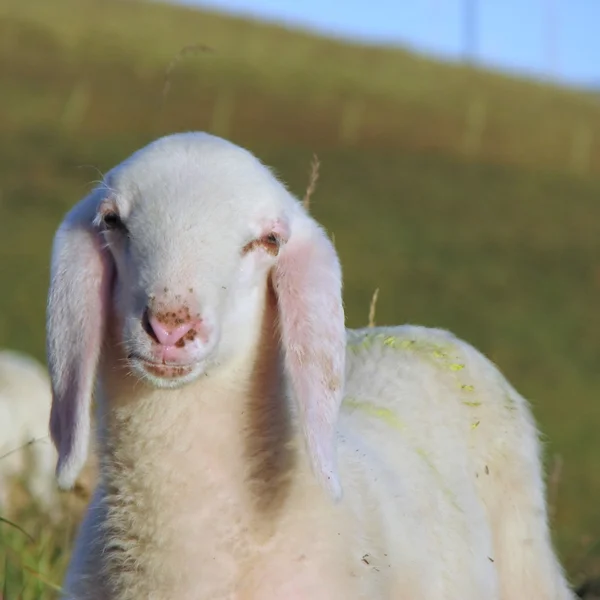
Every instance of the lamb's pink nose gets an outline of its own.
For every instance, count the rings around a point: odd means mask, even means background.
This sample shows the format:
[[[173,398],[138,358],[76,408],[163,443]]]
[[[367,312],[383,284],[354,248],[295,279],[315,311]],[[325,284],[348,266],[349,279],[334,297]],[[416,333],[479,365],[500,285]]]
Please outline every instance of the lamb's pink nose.
[[[178,323],[168,324],[161,320],[154,314],[147,312],[147,317],[148,323],[154,335],[159,343],[164,346],[172,346],[182,342],[184,337],[198,324],[194,321],[189,321]]]

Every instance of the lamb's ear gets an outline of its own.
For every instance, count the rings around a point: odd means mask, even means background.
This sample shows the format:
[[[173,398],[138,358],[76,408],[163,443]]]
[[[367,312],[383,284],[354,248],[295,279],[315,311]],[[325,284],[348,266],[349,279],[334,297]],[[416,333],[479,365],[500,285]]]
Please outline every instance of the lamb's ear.
[[[90,429],[90,410],[98,360],[103,339],[112,275],[112,260],[101,246],[101,241],[93,223],[98,204],[105,192],[101,189],[89,195],[70,211],[56,233],[53,244],[46,324],[47,357],[52,386],[52,404],[50,420],[50,433],[58,452],[58,462],[56,472],[59,488],[71,489],[87,458]]]
[[[344,388],[346,343],[342,290],[341,268],[336,251],[328,237],[315,221],[299,210],[290,223],[290,238],[282,247],[272,277],[278,301],[279,323],[286,371],[291,383],[309,455],[315,475],[332,496],[338,501],[342,493],[337,466],[335,431]]]

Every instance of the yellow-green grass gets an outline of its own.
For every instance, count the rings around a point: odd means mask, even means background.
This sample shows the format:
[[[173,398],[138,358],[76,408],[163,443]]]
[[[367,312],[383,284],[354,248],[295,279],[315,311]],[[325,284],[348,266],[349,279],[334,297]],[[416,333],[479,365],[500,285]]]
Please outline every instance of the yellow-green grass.
[[[311,210],[333,235],[344,266],[346,311],[349,326],[366,325],[372,289],[381,288],[376,317],[378,324],[410,322],[449,328],[487,353],[532,403],[544,436],[549,468],[556,453],[563,459],[558,485],[553,487],[555,540],[573,579],[600,570],[596,541],[600,538],[600,476],[596,465],[600,450],[600,313],[597,309],[600,292],[600,178],[573,174],[572,140],[581,122],[599,134],[599,105],[591,96],[428,61],[401,51],[356,47],[254,23],[159,5],[101,0],[0,0],[0,345],[44,356],[44,310],[51,237],[64,212],[109,168],[155,136],[177,130],[210,129],[250,148],[275,168],[296,194],[303,195],[313,151],[320,155],[321,173]],[[36,539],[32,544],[10,525],[0,524],[0,574],[9,563],[7,598],[52,598],[52,588],[36,589],[36,576],[18,567],[23,560],[59,584],[69,549],[70,530],[50,528],[31,507],[16,520]],[[165,68],[182,46],[201,41],[217,50],[187,58],[173,68],[167,97],[162,96]],[[475,125],[464,134],[468,106],[477,106],[476,98],[487,101],[487,123],[480,139]],[[600,170],[599,142],[589,151],[590,169]]]
[[[155,95],[164,67],[183,46],[202,43],[216,50],[212,58],[198,57],[175,70],[175,92],[170,113],[180,115],[175,123],[185,127],[198,120],[200,110],[233,95],[238,114],[247,100],[255,129],[267,126],[261,137],[280,139],[279,127],[271,127],[268,97],[296,112],[296,126],[285,134],[312,144],[357,138],[363,144],[472,153],[495,160],[576,169],[600,169],[600,102],[597,97],[418,58],[404,51],[346,44],[259,23],[154,3],[117,0],[1,0],[0,5],[0,50],[9,81],[4,80],[0,107],[7,121],[20,122],[42,121],[63,118],[69,123],[78,116],[64,115],[65,107],[96,121],[100,105],[112,118],[112,128],[144,131],[157,119],[159,100]],[[149,110],[135,118],[110,109],[122,86],[107,89],[99,72],[112,70],[116,81],[127,82],[128,104],[136,106],[144,98]],[[39,91],[25,101],[14,84],[32,74],[38,82],[53,81],[53,90]],[[49,68],[53,58],[60,62],[61,69]],[[199,92],[196,104],[190,102],[191,91]],[[278,117],[285,121],[290,110],[284,110]],[[76,108],[82,96],[85,108]],[[85,121],[83,130],[94,125]]]

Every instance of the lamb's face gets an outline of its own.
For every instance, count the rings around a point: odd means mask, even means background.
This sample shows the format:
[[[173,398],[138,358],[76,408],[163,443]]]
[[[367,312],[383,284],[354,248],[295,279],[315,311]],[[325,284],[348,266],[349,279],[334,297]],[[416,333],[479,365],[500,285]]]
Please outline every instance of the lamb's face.
[[[335,426],[344,386],[346,343],[340,267],[335,249],[320,226],[257,159],[248,152],[224,140],[202,133],[167,135],[139,151],[108,174],[103,185],[73,206],[59,227],[53,241],[46,324],[48,362],[53,392],[50,431],[59,453],[57,475],[60,487],[70,489],[85,461],[89,438],[91,399],[102,358],[125,358],[134,374],[157,388],[179,387],[199,377],[212,366],[236,359],[247,364],[254,362],[258,350],[250,345],[261,332],[260,312],[264,304],[269,276],[276,305],[283,371],[291,388],[315,476],[336,499],[341,494],[335,459]],[[224,380],[232,373],[226,369]]]
[[[132,372],[157,387],[177,387],[194,380],[214,364],[227,360],[256,320],[256,311],[262,302],[267,276],[289,234],[285,214],[287,193],[264,167],[250,155],[224,142],[222,152],[215,152],[214,141],[209,156],[203,155],[197,144],[174,155],[165,153],[159,143],[148,147],[107,177],[108,195],[99,205],[96,221],[114,262],[116,275],[112,292],[112,327],[118,342],[122,344]]]

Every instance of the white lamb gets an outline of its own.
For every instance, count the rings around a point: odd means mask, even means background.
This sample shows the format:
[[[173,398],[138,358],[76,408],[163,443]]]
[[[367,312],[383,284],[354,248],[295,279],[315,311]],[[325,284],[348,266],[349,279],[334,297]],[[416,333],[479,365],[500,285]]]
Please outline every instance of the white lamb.
[[[51,433],[59,452],[57,475],[61,487],[71,487],[87,455],[91,394],[98,383],[98,432],[102,476],[80,531],[65,582],[65,598],[83,600],[564,600],[573,598],[551,546],[536,429],[526,402],[482,354],[447,332],[412,326],[345,331],[338,255],[324,232],[265,166],[246,150],[203,132],[159,138],[107,174],[105,181],[69,213],[57,233],[53,249],[47,332],[53,399]]]
[[[57,454],[48,434],[48,426],[52,398],[49,376],[44,366],[31,357],[16,351],[5,349],[0,352],[0,514],[9,514],[10,485],[13,478],[23,477],[30,493],[40,506],[52,516],[57,517],[59,506],[59,496],[54,475]]]

